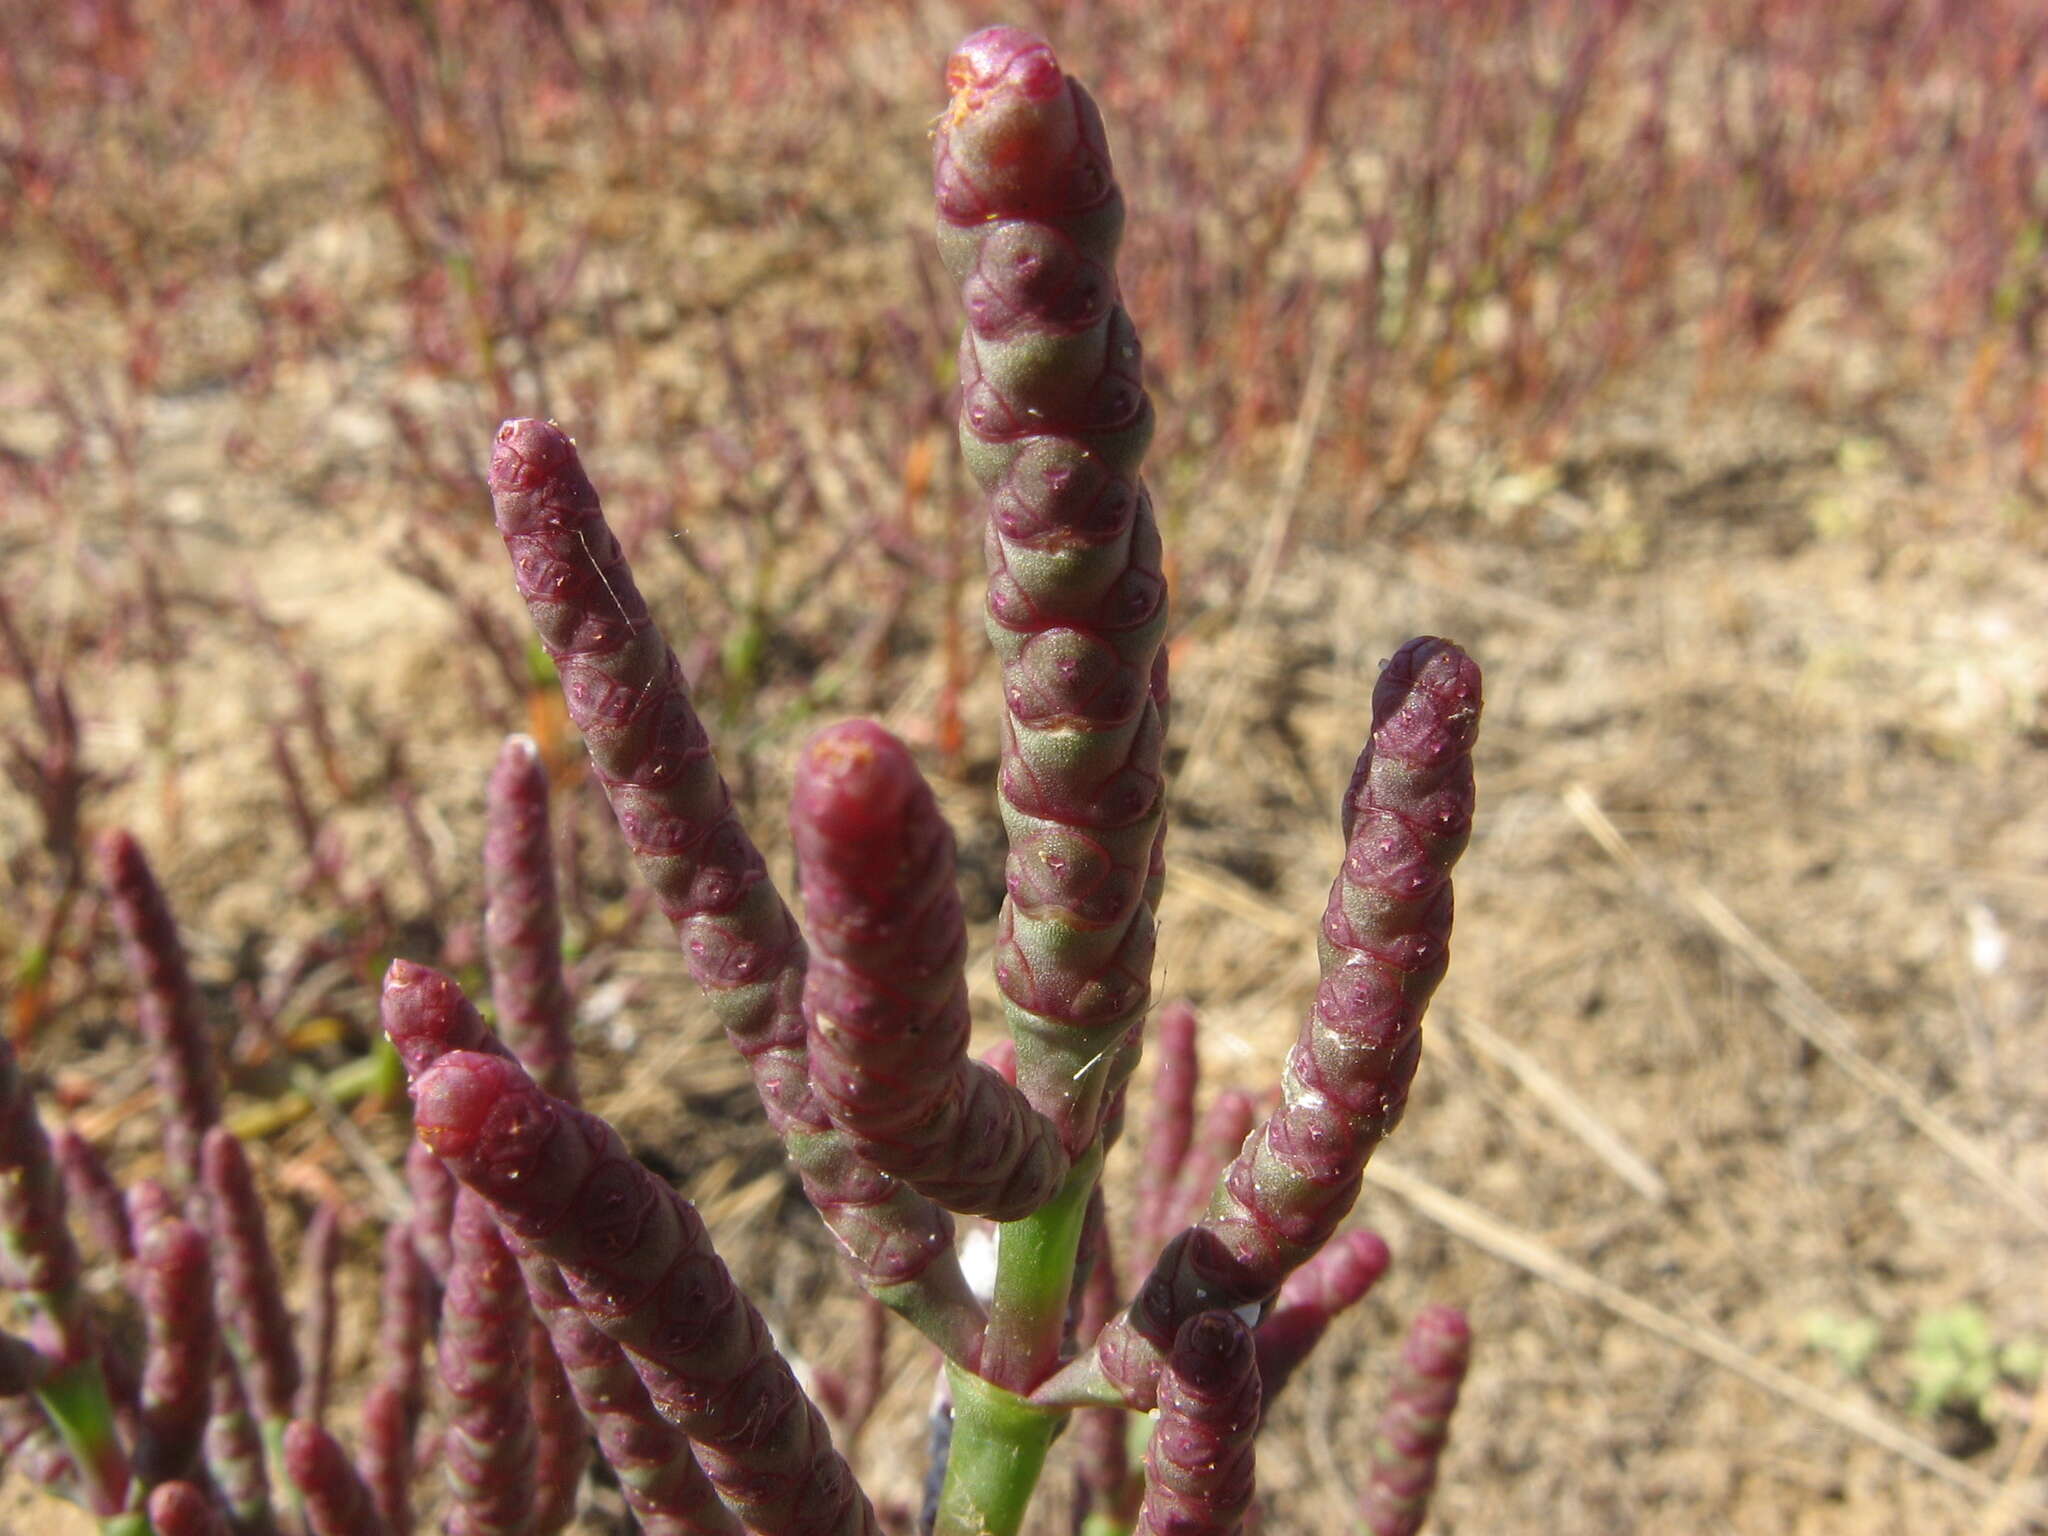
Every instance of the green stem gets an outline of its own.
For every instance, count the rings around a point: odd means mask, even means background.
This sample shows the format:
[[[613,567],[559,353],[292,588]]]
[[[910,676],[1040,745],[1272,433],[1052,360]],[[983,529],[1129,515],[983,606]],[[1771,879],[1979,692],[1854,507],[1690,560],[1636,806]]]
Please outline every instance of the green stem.
[[[284,1439],[288,1421],[282,1418],[264,1417],[258,1425],[264,1452],[264,1461],[273,1499],[279,1500],[292,1517],[295,1528],[304,1526],[304,1495],[290,1476],[284,1452]]]
[[[1048,1449],[1065,1415],[1032,1407],[1021,1398],[950,1363],[947,1369],[953,1400],[953,1435],[933,1536],[1014,1536],[1024,1519]]]
[[[944,1287],[914,1283],[898,1285],[868,1285],[869,1294],[913,1326],[938,1348],[948,1362],[970,1364],[979,1356],[986,1323],[970,1296],[956,1298]]]
[[[1079,1242],[1089,1200],[1101,1170],[1103,1154],[1099,1142],[1076,1160],[1063,1186],[1046,1205],[1025,1219],[1000,1226],[997,1274],[988,1330],[980,1362],[981,1375],[988,1381],[1022,1394],[1030,1392],[1059,1366]]]
[[[947,1367],[953,1395],[953,1434],[934,1536],[1013,1536],[1025,1516],[1048,1448],[1066,1412],[1035,1407],[1019,1395],[1052,1373],[1059,1363],[1080,1237],[1090,1197],[1102,1167],[1100,1144],[1083,1153],[1052,1200],[1028,1218],[999,1227],[998,1267],[992,1309],[977,1376],[950,1360]]]
[[[97,1358],[88,1358],[57,1370],[37,1386],[35,1395],[79,1471],[88,1504],[97,1516],[117,1515],[126,1505],[129,1481],[129,1465],[116,1428],[113,1411]]]

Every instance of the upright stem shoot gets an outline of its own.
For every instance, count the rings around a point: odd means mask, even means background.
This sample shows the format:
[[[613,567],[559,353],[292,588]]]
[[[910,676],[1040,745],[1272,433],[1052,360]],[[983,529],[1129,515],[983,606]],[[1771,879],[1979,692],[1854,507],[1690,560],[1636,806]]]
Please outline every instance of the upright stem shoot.
[[[1102,1169],[1102,1151],[1098,1145],[1082,1156],[1054,1198],[1032,1216],[999,1227],[997,1277],[988,1331],[982,1354],[981,1373],[988,1381],[1018,1392],[1029,1392],[1057,1366],[1064,1334],[1078,1248],[1090,1198]]]

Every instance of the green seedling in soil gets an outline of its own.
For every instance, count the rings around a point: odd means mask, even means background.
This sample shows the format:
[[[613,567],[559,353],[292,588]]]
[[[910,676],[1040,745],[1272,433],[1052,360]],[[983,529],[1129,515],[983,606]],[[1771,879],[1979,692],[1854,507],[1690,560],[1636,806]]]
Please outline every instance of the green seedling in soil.
[[[1963,1413],[1989,1424],[1996,1416],[2001,1388],[2010,1387],[2031,1390],[2039,1380],[2045,1355],[2040,1341],[2029,1338],[1998,1342],[1990,1320],[1978,1307],[1962,1305],[1926,1313],[1917,1322],[1906,1366],[1915,1384],[1911,1410],[1920,1417],[1933,1418],[1944,1413]]]

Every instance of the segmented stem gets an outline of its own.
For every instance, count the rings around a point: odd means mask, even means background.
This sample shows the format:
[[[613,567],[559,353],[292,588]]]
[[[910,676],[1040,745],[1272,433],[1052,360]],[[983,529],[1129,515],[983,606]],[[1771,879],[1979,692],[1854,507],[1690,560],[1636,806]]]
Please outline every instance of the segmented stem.
[[[1253,1441],[1263,1409],[1253,1341],[1245,1323],[1230,1311],[1208,1311],[1184,1322],[1173,1344],[1158,1390],[1158,1415],[1145,1458],[1145,1492],[1133,1536],[1238,1536],[1254,1491]]]
[[[137,1475],[145,1486],[189,1478],[198,1464],[220,1350],[219,1331],[214,1310],[212,1269],[205,1234],[174,1216],[157,1222],[143,1234],[134,1269],[136,1290],[148,1335],[140,1394],[140,1428],[134,1460]]]
[[[1138,467],[1153,430],[1137,335],[1118,298],[1113,264],[1124,216],[1097,108],[1042,41],[1014,28],[990,27],[964,41],[947,66],[952,101],[934,136],[939,249],[969,313],[960,349],[960,436],[967,465],[987,496],[988,631],[1001,663],[1005,707],[999,797],[1010,845],[996,965],[1026,1096],[1057,1125],[1070,1154],[1095,1140],[1110,1090],[1134,1060],[1119,1050],[1145,1010],[1155,937],[1148,893],[1163,820],[1163,678],[1153,687],[1167,607],[1158,533]]]
[[[531,1319],[520,1274],[484,1200],[465,1189],[458,1197],[452,1234],[454,1259],[443,1300],[436,1352],[441,1380],[453,1406],[443,1441],[443,1459],[451,1495],[449,1536],[524,1536],[534,1512],[536,1443],[528,1392],[531,1364],[528,1350]]]
[[[1057,1395],[1106,1383],[1132,1406],[1151,1407],[1159,1369],[1178,1326],[1201,1310],[1263,1302],[1324,1244],[1356,1200],[1367,1159],[1401,1118],[1420,1053],[1422,1015],[1447,964],[1452,912],[1451,871],[1470,834],[1474,804],[1471,754],[1481,707],[1479,669],[1456,645],[1427,637],[1407,643],[1386,666],[1374,692],[1374,728],[1343,804],[1346,859],[1333,885],[1320,934],[1322,980],[1282,1079],[1282,1102],[1226,1171],[1203,1218],[1168,1245],[1124,1317],[1109,1325],[1092,1357],[1075,1363],[1047,1392]]]
[[[1374,1437],[1371,1471],[1360,1503],[1367,1536],[1416,1536],[1424,1522],[1469,1361],[1470,1331],[1463,1313],[1452,1307],[1432,1306],[1419,1313],[1412,1324],[1393,1378],[1388,1401]]]
[[[125,958],[138,990],[138,1024],[150,1048],[151,1065],[163,1104],[163,1136],[171,1175],[180,1189],[191,1189],[200,1179],[201,1139],[220,1119],[220,1088],[211,1035],[171,912],[139,843],[126,831],[114,831],[101,840],[97,850],[101,873],[122,938]]]
[[[366,1484],[338,1442],[318,1426],[306,1421],[293,1421],[282,1434],[282,1461],[301,1499],[309,1536],[391,1536],[391,1531],[376,1508]]]
[[[824,1423],[771,1341],[765,1321],[734,1285],[693,1207],[634,1160],[605,1122],[543,1094],[513,1061],[457,1051],[439,1059],[416,1084],[415,1120],[421,1137],[470,1190],[486,1198],[509,1244],[552,1262],[583,1312],[624,1348],[657,1410],[695,1442],[704,1471],[745,1526],[768,1536],[878,1536],[874,1512],[833,1445]]]
[[[516,735],[505,742],[488,784],[485,854],[485,937],[498,1035],[548,1092],[570,1102],[578,1102],[572,1029],[573,1012],[562,963],[563,931],[551,841],[547,776],[532,738]]]
[[[968,1057],[969,1007],[963,963],[967,939],[955,879],[953,836],[906,747],[876,724],[852,720],[815,735],[800,758],[792,800],[792,830],[814,951],[803,991],[811,1069],[820,1100],[861,1156],[951,1211],[1016,1220],[1044,1205],[1065,1179],[1069,1161],[1054,1129],[1004,1078]]]
[[[801,1001],[806,954],[801,935],[739,820],[684,682],[680,664],[653,623],[569,438],[549,423],[510,421],[500,427],[489,475],[497,519],[533,622],[558,671],[571,718],[581,730],[625,838],[730,1039],[747,1060],[766,1112],[816,1204],[863,1282],[954,1348],[976,1331],[979,1317],[953,1255],[951,1221],[941,1209],[861,1159],[826,1114],[809,1082]]]

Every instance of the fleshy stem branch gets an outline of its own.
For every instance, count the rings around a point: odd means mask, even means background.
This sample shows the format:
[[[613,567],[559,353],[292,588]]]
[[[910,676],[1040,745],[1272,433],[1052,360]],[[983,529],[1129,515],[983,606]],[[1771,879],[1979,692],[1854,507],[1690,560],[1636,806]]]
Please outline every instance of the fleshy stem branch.
[[[977,1380],[955,1373],[955,1430],[937,1529],[946,1536],[997,1536],[1017,1529],[1058,1419],[1021,1401],[1060,1366],[1083,1228],[1136,1049],[1149,989],[1163,809],[1163,675],[1159,658],[1167,611],[1157,529],[1138,470],[1153,427],[1135,330],[1118,300],[1113,264],[1124,216],[1098,111],[1039,38],[995,26],[970,36],[948,60],[949,108],[934,132],[939,248],[968,312],[960,351],[962,453],[988,501],[988,630],[1002,667],[1005,712],[999,798],[1010,846],[995,968],[1024,1096],[1058,1131],[1073,1165],[1049,1204],[1000,1228],[995,1292]]]
[[[801,998],[808,951],[739,818],[683,679],[682,666],[655,627],[568,436],[548,423],[507,421],[498,434],[489,475],[496,515],[535,626],[560,675],[566,703],[643,875],[678,934],[691,973],[749,1068],[769,1120],[860,1281],[956,1358],[971,1358],[983,1322],[960,1273],[948,1213],[865,1161],[827,1115],[809,1079]]]
[[[934,133],[938,247],[968,313],[960,353],[962,455],[988,507],[986,628],[1001,665],[1004,706],[999,802],[1010,845],[994,966],[1023,1091],[1076,1157],[1100,1137],[1117,1089],[1136,1063],[1134,1034],[1145,1012],[1154,949],[1153,890],[1163,813],[1163,678],[1158,673],[1167,602],[1157,525],[1138,470],[1154,426],[1135,328],[1119,301],[1113,266],[1124,214],[1097,108],[1041,40],[1011,27],[989,27],[962,42],[947,65],[952,101]]]

